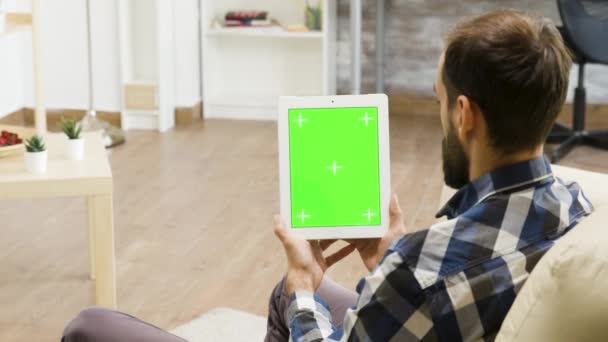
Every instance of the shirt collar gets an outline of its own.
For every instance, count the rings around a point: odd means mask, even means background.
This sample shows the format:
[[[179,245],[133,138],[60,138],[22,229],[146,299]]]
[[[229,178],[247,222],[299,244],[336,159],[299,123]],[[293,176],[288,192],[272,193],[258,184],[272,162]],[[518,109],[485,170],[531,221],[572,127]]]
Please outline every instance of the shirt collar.
[[[533,159],[502,167],[494,170],[479,177],[473,181],[468,183],[457,191],[439,211],[436,215],[437,218],[447,215],[448,219],[451,219],[462,214],[475,205],[490,196],[497,193],[521,187],[528,187],[534,184],[553,177],[550,164],[544,156],[540,156]]]

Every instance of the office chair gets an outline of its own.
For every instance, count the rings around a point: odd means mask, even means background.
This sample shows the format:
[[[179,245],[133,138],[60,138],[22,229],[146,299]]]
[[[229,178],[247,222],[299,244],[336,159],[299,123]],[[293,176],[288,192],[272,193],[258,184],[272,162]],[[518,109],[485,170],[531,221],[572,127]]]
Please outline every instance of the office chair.
[[[579,0],[556,0],[563,26],[559,28],[566,44],[574,54],[575,62],[579,65],[578,74],[578,82],[575,92],[573,106],[573,117],[572,128],[568,128],[560,124],[556,123],[547,139],[547,143],[554,144],[560,144],[552,151],[551,162],[556,163],[571,151],[577,145],[588,145],[603,149],[608,149],[608,131],[586,131],[585,126],[586,92],[584,85],[585,67],[586,63],[608,64],[608,0],[585,1],[585,5]]]

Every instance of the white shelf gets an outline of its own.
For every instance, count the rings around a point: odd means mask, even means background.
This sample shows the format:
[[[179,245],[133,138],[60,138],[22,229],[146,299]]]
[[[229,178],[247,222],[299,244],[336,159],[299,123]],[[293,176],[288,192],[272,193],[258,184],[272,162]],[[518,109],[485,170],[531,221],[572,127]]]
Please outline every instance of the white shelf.
[[[311,31],[305,32],[289,31],[279,24],[268,27],[224,27],[220,23],[227,11],[242,8],[259,11],[267,10],[271,20],[278,23],[294,25],[304,25],[305,15],[297,1],[273,0],[202,0],[201,17],[203,71],[203,103],[205,118],[220,118],[266,120],[276,119],[278,98],[283,95],[302,96],[335,94],[336,79],[335,74],[336,39],[336,0],[322,1],[321,31]]]
[[[294,31],[288,31],[279,26],[272,26],[270,27],[215,27],[208,30],[207,35],[212,37],[215,36],[225,36],[248,37],[266,37],[307,39],[305,38],[322,39],[323,37],[323,33],[319,31],[298,32]]]

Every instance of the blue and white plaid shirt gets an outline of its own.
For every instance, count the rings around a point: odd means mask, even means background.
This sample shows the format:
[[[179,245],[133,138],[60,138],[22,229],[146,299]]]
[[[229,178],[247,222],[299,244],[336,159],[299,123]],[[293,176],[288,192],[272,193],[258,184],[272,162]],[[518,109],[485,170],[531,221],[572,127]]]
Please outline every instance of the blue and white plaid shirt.
[[[359,297],[356,306],[347,311],[342,328],[338,329],[332,322],[328,306],[322,299],[309,292],[296,292],[292,297],[287,314],[292,341],[466,341],[480,339],[493,340],[515,297],[541,256],[565,233],[592,211],[592,206],[583,194],[577,183],[563,181],[553,176],[548,162],[543,156],[531,160],[504,167],[484,175],[460,189],[436,215],[447,216],[448,220],[434,225],[427,229],[406,235],[392,244],[378,266],[356,286]]]

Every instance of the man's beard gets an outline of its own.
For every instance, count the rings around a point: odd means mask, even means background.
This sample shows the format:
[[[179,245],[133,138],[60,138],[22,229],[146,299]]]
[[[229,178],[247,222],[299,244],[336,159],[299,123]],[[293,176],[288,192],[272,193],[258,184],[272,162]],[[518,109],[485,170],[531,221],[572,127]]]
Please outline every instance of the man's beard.
[[[444,179],[446,185],[455,189],[459,189],[470,182],[469,175],[469,159],[455,133],[455,129],[450,121],[447,137],[444,137],[442,141],[442,155]]]

